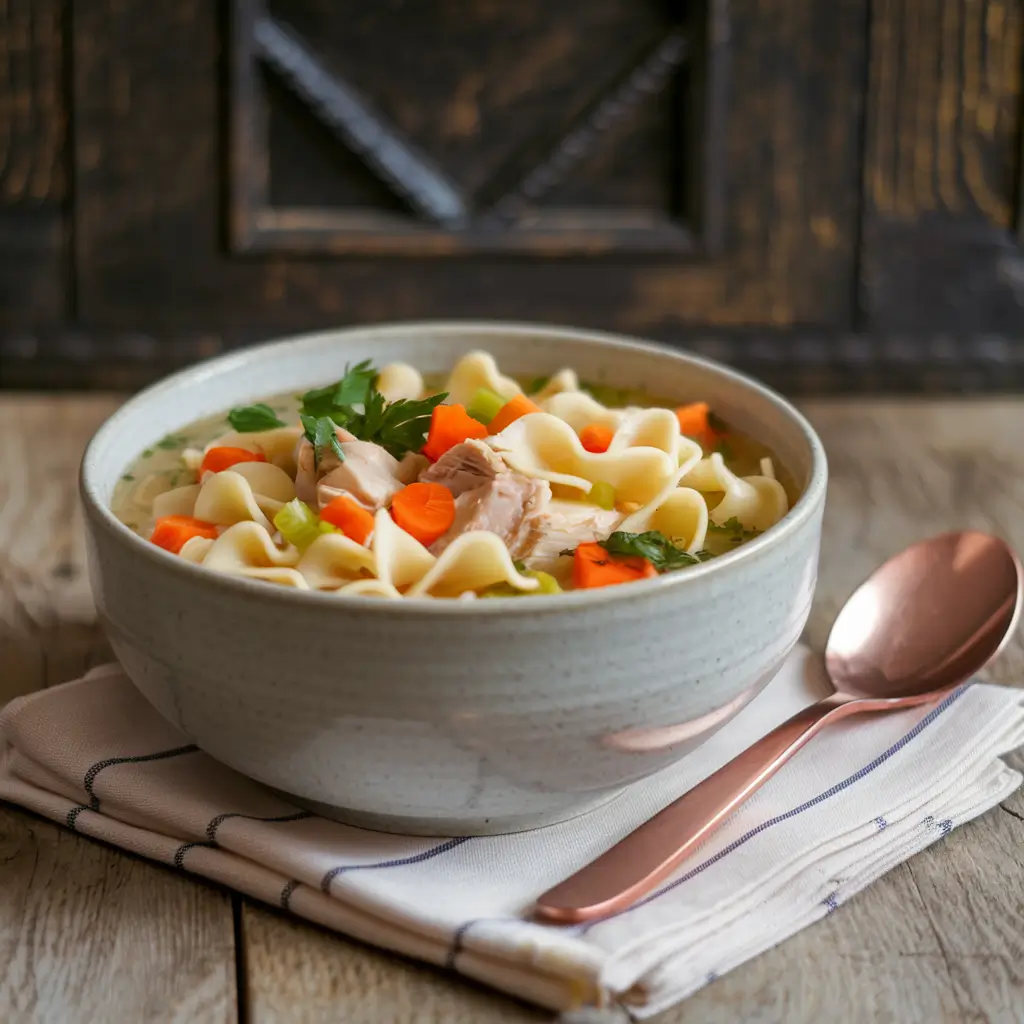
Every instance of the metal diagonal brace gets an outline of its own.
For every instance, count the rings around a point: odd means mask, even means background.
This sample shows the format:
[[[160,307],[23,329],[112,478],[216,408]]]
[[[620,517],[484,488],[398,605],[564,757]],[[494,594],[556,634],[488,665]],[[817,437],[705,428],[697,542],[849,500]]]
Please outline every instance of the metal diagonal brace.
[[[400,136],[357,90],[328,71],[300,40],[272,18],[262,17],[256,21],[253,34],[258,54],[313,111],[318,119],[360,156],[374,172],[425,217],[447,227],[463,226],[469,219],[468,204],[460,192],[427,157]]]

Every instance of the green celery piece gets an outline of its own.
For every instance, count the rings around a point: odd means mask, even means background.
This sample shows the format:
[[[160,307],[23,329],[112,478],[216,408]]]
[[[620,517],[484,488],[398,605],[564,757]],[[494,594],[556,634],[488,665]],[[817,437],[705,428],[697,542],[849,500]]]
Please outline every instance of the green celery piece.
[[[476,392],[467,409],[469,415],[485,425],[489,425],[496,416],[505,403],[505,399],[491,389],[481,387]]]
[[[602,481],[598,481],[593,484],[589,493],[589,497],[590,501],[605,510],[613,510],[615,506],[615,502],[616,496],[614,487],[612,485]]]
[[[319,517],[303,502],[296,498],[284,505],[275,516],[273,522],[285,541],[302,551],[306,549],[322,534]]]

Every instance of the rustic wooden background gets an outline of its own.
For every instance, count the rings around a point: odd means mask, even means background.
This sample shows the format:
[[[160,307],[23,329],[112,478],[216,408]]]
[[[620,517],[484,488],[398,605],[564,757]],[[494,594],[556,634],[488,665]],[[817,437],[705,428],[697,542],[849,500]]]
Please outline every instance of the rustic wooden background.
[[[588,325],[656,337],[737,363],[790,391],[1019,389],[1024,386],[1023,0],[377,0],[370,4],[309,0],[0,0],[0,386],[133,387],[171,368],[255,339],[322,326],[421,317],[501,317]]]

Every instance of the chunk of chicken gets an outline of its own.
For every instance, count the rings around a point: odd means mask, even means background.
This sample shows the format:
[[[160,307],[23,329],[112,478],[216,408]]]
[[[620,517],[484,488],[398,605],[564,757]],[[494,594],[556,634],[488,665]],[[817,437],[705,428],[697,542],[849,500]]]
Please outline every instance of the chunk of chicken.
[[[399,462],[381,446],[370,442],[360,441],[350,441],[340,444],[345,457],[341,463],[320,478],[317,487],[317,499],[319,507],[323,507],[340,494],[346,494],[372,512],[388,506],[394,496],[404,485],[398,476]]]
[[[503,474],[510,473],[509,468],[499,455],[482,441],[471,439],[454,446],[419,476],[422,482],[440,483],[449,489],[456,498],[468,491],[473,490]]]
[[[529,569],[548,572],[559,577],[565,567],[571,565],[570,559],[560,560],[560,552],[575,548],[580,544],[606,539],[617,527],[625,516],[616,510],[607,510],[581,502],[553,500],[536,526],[541,535],[524,560]]]
[[[505,472],[471,490],[463,491],[456,499],[456,518],[450,530],[433,544],[430,551],[437,556],[458,537],[465,533],[478,530],[494,533],[504,541],[513,559],[523,558],[541,537],[539,524],[550,501],[550,486],[546,481],[529,478],[513,473]]]

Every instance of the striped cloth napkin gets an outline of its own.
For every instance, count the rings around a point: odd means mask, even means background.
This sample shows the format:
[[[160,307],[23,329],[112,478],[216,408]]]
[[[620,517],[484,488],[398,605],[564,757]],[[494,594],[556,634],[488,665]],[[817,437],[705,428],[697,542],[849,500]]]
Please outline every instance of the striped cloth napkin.
[[[533,832],[486,838],[429,839],[369,832],[312,816],[206,756],[158,715],[115,665],[93,671],[85,679],[12,701],[0,714],[0,797],[95,838],[223,884],[348,935],[428,961],[555,1010],[616,1005],[637,1020],[654,1014],[834,910],[880,875],[1007,797],[1022,781],[998,757],[1024,741],[1020,691],[979,684],[962,687],[937,706],[840,723],[815,740],[743,807],[667,882],[633,908],[587,926],[545,926],[529,921],[530,902],[784,719],[826,691],[818,659],[799,647],[776,679],[736,719],[692,755],[584,818]]]

